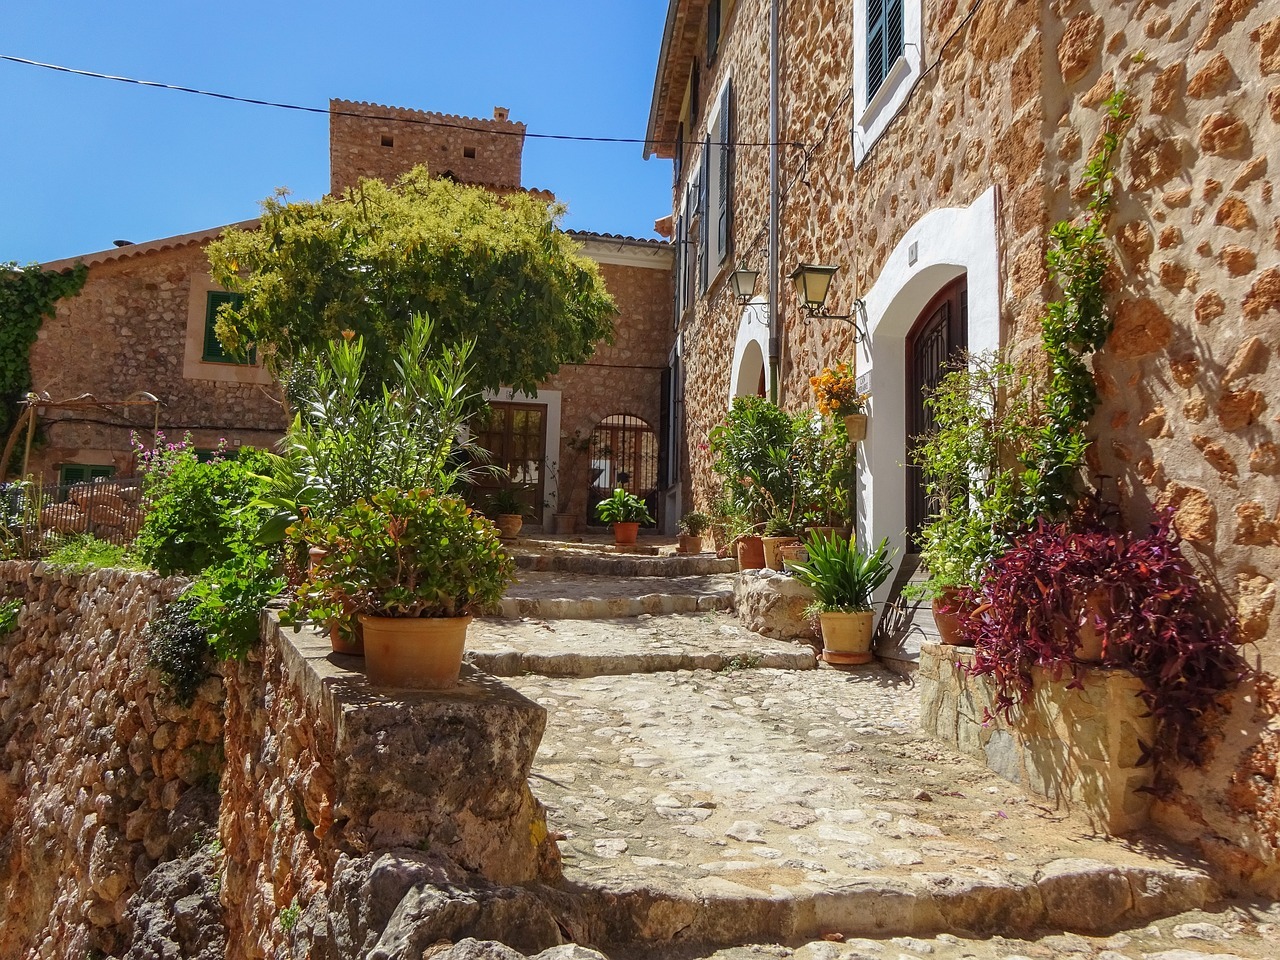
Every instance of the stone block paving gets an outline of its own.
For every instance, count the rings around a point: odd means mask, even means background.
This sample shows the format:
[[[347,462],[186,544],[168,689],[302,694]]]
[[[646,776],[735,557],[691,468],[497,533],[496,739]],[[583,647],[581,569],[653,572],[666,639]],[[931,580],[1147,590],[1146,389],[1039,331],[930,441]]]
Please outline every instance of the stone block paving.
[[[486,619],[476,621],[469,630],[467,658],[476,666],[496,676],[513,677],[533,672],[546,677],[582,677],[699,669],[715,671],[746,666],[809,670],[816,667],[815,649],[807,645],[767,639],[743,628],[731,614],[721,612],[655,617],[645,613],[633,619],[583,620],[554,620],[525,618],[518,620]]]
[[[669,577],[625,577],[602,575],[584,575],[555,571],[522,570],[500,603],[498,615],[505,618],[594,619],[725,610],[731,607],[734,575],[728,573]]]

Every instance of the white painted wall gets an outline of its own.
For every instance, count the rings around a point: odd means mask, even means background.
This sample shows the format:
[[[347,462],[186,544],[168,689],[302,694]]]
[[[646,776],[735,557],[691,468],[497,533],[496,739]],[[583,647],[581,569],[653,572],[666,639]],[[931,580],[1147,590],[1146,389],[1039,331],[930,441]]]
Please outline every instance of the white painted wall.
[[[857,367],[860,378],[865,376],[871,393],[868,437],[859,447],[856,531],[859,544],[865,547],[887,537],[901,556],[905,549],[906,377],[905,337],[933,296],[955,278],[967,274],[968,302],[968,349],[973,352],[998,349],[1000,336],[1000,286],[995,189],[994,185],[967,208],[932,210],[911,227],[891,253],[877,281],[864,297],[870,339],[858,346]],[[877,593],[877,601],[884,601],[891,586],[887,583]],[[912,244],[915,248],[915,263],[911,263]]]
[[[769,333],[767,304],[763,298],[757,298],[744,307],[740,318],[734,350],[729,395],[729,401],[738,396],[754,396],[763,370],[767,396],[771,385],[769,381],[770,373],[767,362]]]

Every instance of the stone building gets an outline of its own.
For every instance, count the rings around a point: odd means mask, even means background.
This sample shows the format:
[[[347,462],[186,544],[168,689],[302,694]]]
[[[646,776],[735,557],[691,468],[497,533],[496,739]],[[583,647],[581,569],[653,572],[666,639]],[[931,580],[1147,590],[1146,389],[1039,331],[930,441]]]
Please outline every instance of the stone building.
[[[704,507],[714,487],[705,440],[736,395],[772,392],[792,411],[811,405],[808,378],[833,361],[853,358],[871,399],[872,425],[859,462],[857,527],[860,539],[906,545],[916,479],[905,468],[908,435],[939,362],[956,348],[1037,351],[1043,306],[1054,294],[1044,265],[1048,229],[1081,209],[1072,195],[1102,127],[1104,99],[1116,88],[1130,93],[1134,118],[1122,148],[1113,224],[1118,264],[1112,284],[1116,329],[1094,364],[1104,403],[1092,422],[1096,470],[1114,480],[1129,525],[1140,530],[1161,507],[1172,506],[1191,557],[1235,613],[1266,680],[1237,696],[1214,759],[1204,771],[1181,771],[1179,789],[1156,804],[1159,823],[1241,877],[1274,893],[1280,889],[1280,784],[1277,780],[1280,639],[1275,580],[1280,565],[1280,367],[1273,358],[1280,335],[1280,210],[1272,193],[1280,159],[1280,21],[1273,6],[1248,0],[1055,0],[831,0],[779,5],[777,38],[779,254],[773,269],[783,278],[802,262],[839,266],[827,305],[832,314],[852,314],[862,301],[868,336],[856,346],[850,324],[805,317],[785,280],[776,302],[768,303],[770,0],[671,0],[658,61],[646,152],[675,161],[671,231],[676,243],[676,406],[688,461],[682,472],[683,496]],[[738,265],[766,271],[754,301],[742,307],[728,287]]]
[[[215,448],[223,438],[230,445],[269,446],[286,426],[277,389],[260,363],[239,363],[223,351],[212,331],[217,308],[228,295],[212,281],[204,247],[224,230],[256,227],[249,221],[43,264],[56,271],[83,261],[90,269],[81,295],[59,302],[56,315],[44,323],[31,353],[32,390],[55,401],[88,394],[103,406],[41,407],[42,444],[33,454],[30,467],[52,483],[131,473],[130,431],[151,434],[154,407],[113,405],[144,394],[160,399],[159,427],[172,439],[189,432],[198,448]],[[533,514],[549,523],[556,503],[563,500],[582,525],[603,484],[625,474],[627,486],[658,504],[663,379],[674,334],[670,325],[671,255],[667,242],[593,233],[574,233],[586,254],[597,261],[618,306],[615,344],[602,346],[588,364],[564,367],[534,398],[495,396],[487,438],[500,461],[519,475]],[[336,194],[365,177],[393,178],[421,163],[455,180],[504,192],[523,189],[521,165],[524,129],[498,107],[492,119],[478,119],[336,100],[330,103],[331,190]]]

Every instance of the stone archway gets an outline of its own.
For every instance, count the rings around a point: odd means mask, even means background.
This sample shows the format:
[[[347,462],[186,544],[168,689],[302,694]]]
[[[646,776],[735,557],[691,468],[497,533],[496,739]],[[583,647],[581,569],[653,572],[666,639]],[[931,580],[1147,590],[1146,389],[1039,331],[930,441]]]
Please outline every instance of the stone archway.
[[[755,301],[744,308],[740,319],[735,345],[728,401],[740,396],[767,396],[769,387],[769,373],[767,361],[768,342],[767,307],[762,301]]]

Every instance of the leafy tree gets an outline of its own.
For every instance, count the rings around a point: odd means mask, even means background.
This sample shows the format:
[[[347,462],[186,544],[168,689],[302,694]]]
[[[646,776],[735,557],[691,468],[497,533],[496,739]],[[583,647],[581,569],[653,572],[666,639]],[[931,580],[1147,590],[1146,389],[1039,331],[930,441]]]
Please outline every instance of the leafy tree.
[[[472,361],[480,387],[507,385],[530,393],[562,364],[587,361],[599,340],[612,338],[614,305],[593,262],[580,254],[578,244],[556,227],[564,207],[521,193],[500,197],[489,191],[432,178],[419,166],[391,185],[369,178],[342,197],[287,204],[282,194],[264,201],[260,228],[253,231],[230,231],[207,249],[216,279],[246,296],[240,306],[224,305],[218,324],[219,339],[234,353],[256,343],[278,373],[305,349],[318,349],[350,330],[364,339],[373,383],[392,377],[394,357],[415,313],[432,316],[441,342],[477,341]]]

